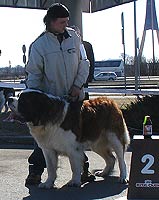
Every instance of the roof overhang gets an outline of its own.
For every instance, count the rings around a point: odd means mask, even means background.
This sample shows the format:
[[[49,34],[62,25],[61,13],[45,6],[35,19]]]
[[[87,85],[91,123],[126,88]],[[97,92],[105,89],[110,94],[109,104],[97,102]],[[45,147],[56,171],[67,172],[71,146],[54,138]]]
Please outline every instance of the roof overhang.
[[[46,9],[52,4],[56,2],[65,2],[65,0],[59,1],[61,0],[1,0],[0,3],[0,7],[6,7],[23,8],[41,9]],[[123,4],[128,3],[133,1],[135,0],[81,0],[82,4],[82,11],[85,12],[89,13],[90,12],[94,12],[106,9]]]
[[[83,0],[82,0],[83,12],[95,12],[110,8],[121,5],[122,4],[129,3],[135,0],[85,0],[87,1]]]

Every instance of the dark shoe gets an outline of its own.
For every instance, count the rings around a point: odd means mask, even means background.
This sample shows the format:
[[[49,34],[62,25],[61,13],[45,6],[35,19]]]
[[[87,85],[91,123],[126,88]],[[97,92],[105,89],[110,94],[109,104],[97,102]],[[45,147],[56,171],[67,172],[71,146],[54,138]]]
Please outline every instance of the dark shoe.
[[[83,173],[81,176],[81,183],[92,182],[96,179],[94,175],[89,172],[87,173]]]
[[[37,185],[41,183],[41,176],[40,175],[36,175],[32,173],[33,174],[29,174],[27,178],[26,177],[25,185]]]

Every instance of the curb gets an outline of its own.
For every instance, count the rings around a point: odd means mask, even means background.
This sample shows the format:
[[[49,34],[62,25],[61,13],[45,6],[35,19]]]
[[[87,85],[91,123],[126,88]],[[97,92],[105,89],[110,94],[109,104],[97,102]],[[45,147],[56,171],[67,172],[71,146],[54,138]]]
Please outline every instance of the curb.
[[[2,135],[4,136],[0,136],[0,145],[8,144],[12,144],[27,145],[34,145],[34,140],[32,136],[8,136]]]

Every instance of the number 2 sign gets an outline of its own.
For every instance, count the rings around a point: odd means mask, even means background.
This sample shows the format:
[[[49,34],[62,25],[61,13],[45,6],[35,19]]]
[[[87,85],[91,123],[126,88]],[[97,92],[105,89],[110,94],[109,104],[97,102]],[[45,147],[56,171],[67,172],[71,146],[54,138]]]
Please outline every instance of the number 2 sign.
[[[153,167],[154,161],[155,160],[153,155],[149,154],[147,154],[143,155],[143,157],[141,158],[141,162],[144,163],[146,163],[142,170],[141,171],[142,174],[154,174],[155,172],[156,171],[149,168]]]
[[[158,137],[151,139],[144,139],[141,135],[141,137],[134,137],[132,145],[133,150],[132,153],[131,164],[129,182],[128,195],[128,199],[159,199],[159,139],[155,139]]]

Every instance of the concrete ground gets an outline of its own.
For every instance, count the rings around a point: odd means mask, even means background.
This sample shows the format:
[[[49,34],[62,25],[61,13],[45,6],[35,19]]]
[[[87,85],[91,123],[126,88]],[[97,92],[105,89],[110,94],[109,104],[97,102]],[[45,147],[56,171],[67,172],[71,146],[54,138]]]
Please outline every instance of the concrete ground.
[[[16,148],[17,145],[11,148],[9,146],[1,145],[0,148],[0,200],[62,200],[93,200],[104,199],[108,200],[119,199],[126,199],[128,186],[123,184],[118,183],[119,170],[116,162],[114,171],[111,176],[106,178],[105,180],[102,178],[97,178],[95,182],[91,183],[87,183],[80,188],[73,188],[65,186],[65,185],[69,180],[71,176],[71,172],[69,163],[67,157],[60,157],[59,162],[58,174],[57,179],[55,183],[57,187],[56,189],[54,188],[48,190],[44,189],[39,189],[37,186],[25,187],[25,179],[28,173],[28,168],[27,157],[31,154],[32,150],[25,149],[25,146],[21,149]],[[89,158],[90,166],[90,170],[99,170],[104,167],[104,163],[103,159],[96,154],[92,152],[88,151],[87,154]],[[126,152],[125,158],[127,164],[128,172],[129,174],[131,156],[131,152]],[[42,178],[43,182],[46,178],[46,171],[45,171]]]

